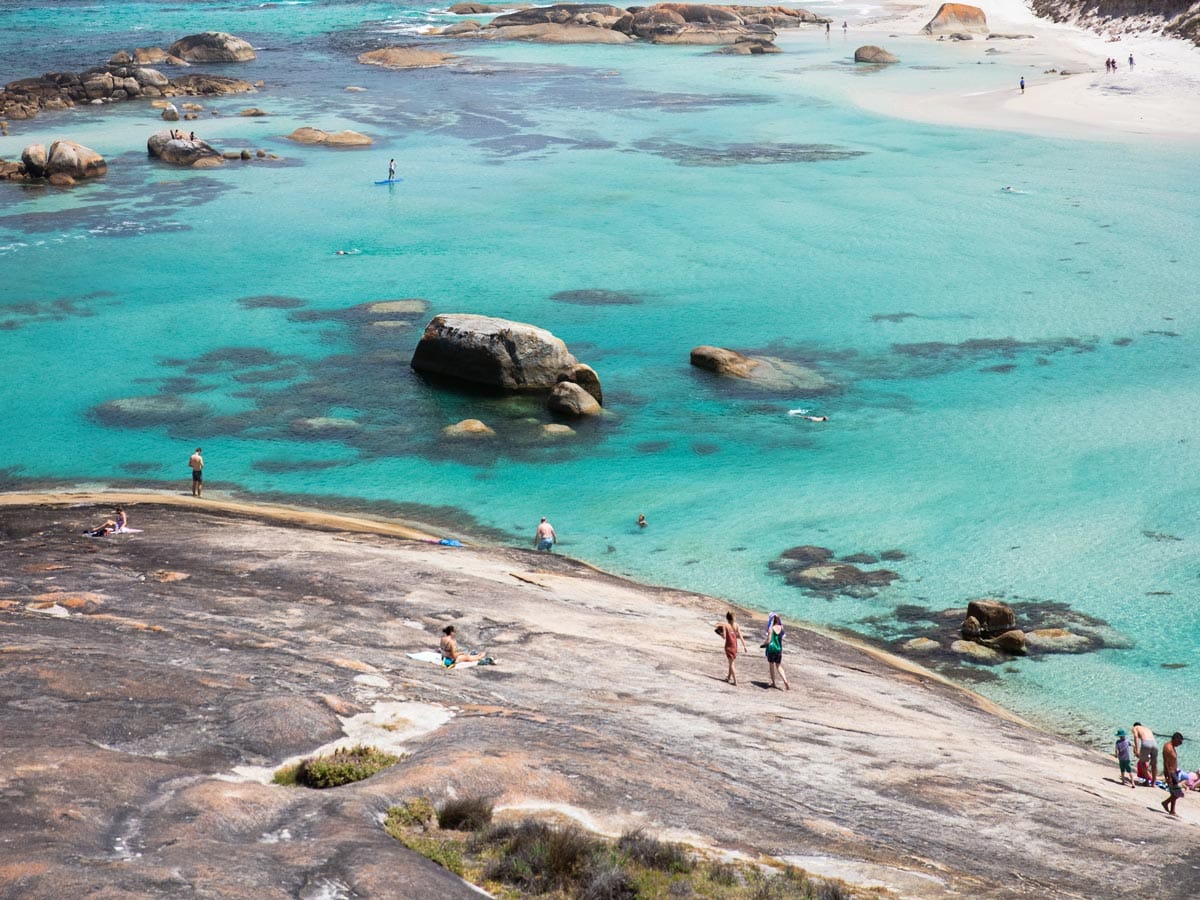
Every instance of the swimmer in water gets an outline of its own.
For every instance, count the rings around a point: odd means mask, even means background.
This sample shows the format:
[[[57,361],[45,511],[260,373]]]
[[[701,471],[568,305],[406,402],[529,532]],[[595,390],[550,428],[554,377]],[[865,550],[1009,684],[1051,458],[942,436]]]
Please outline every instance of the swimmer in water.
[[[813,422],[823,422],[828,421],[828,416],[815,416],[810,415],[802,417],[806,419]]]

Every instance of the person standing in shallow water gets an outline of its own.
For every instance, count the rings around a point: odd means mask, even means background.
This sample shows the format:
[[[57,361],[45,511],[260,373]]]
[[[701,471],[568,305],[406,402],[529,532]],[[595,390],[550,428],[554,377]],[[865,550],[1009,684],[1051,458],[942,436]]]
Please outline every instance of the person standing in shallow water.
[[[770,613],[767,626],[766,639],[761,646],[765,648],[769,668],[770,688],[777,688],[776,677],[783,681],[785,691],[790,689],[790,685],[787,679],[782,666],[782,648],[785,631],[781,618],[776,613]]]
[[[202,448],[197,447],[195,451],[191,456],[188,464],[192,472],[192,495],[198,498],[202,496],[203,486],[203,475],[204,461],[202,457]]]
[[[539,551],[543,551],[552,552],[553,545],[557,543],[557,538],[553,527],[548,521],[546,517],[542,517],[540,523],[535,532],[534,547]]]
[[[745,642],[739,628],[734,621],[734,614],[731,610],[726,615],[726,623],[717,625],[715,631],[724,638],[724,651],[727,659],[728,667],[726,682],[737,686],[735,663],[738,652],[738,643],[741,643],[742,650],[747,650]]]

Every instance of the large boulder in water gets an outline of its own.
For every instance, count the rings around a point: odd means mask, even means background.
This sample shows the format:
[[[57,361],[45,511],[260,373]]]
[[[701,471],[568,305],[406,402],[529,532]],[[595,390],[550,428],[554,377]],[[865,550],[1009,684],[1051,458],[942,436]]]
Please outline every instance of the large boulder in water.
[[[732,44],[750,37],[773,39],[775,33],[766,25],[748,25],[731,7],[676,3],[661,3],[635,10],[629,26],[631,33],[640,38],[655,43],[674,43],[707,45]]]
[[[505,392],[541,391],[550,390],[557,384],[560,373],[571,370],[579,361],[569,353],[564,342],[547,331],[532,325],[493,317],[465,314],[437,315],[429,322],[412,358],[411,367],[422,374],[458,380]]]
[[[203,159],[216,159],[216,164],[220,164],[221,154],[205,141],[173,138],[169,131],[160,131],[152,134],[147,143],[148,154],[170,164],[180,166],[192,166]]]
[[[253,60],[257,57],[252,46],[245,40],[224,32],[204,32],[199,34],[187,36],[171,44],[167,52],[188,62],[241,62]]]
[[[749,386],[768,391],[809,394],[820,393],[830,389],[831,385],[825,378],[812,369],[774,357],[751,357],[726,348],[704,345],[692,349],[690,356],[691,365],[724,376],[741,380]]]
[[[995,637],[1016,628],[1016,618],[1013,609],[1007,605],[998,601],[987,599],[969,601],[963,630],[964,636],[968,636],[968,630],[975,631],[974,636],[985,638]],[[978,626],[968,627],[967,622],[973,618]]]
[[[601,406],[591,394],[578,384],[568,381],[560,381],[552,390],[547,401],[547,407],[552,412],[563,416],[579,417],[597,415],[602,412]]]
[[[890,64],[899,63],[900,59],[891,53],[880,47],[873,45],[865,45],[856,49],[853,60],[857,63],[884,64]]]
[[[100,154],[91,149],[72,141],[60,140],[51,144],[47,154],[44,173],[48,176],[67,175],[74,179],[97,177],[105,175],[107,171],[107,163]]]
[[[287,135],[288,139],[298,143],[350,148],[369,146],[374,142],[369,136],[349,130],[331,133],[312,127],[304,126]]]
[[[39,144],[31,144],[24,148],[21,155],[21,160],[27,173],[34,177],[44,177],[47,158],[47,153],[45,145]]]
[[[934,16],[921,30],[928,35],[938,35],[956,33],[970,33],[987,34],[989,30],[984,12],[977,7],[959,3],[943,3]]]

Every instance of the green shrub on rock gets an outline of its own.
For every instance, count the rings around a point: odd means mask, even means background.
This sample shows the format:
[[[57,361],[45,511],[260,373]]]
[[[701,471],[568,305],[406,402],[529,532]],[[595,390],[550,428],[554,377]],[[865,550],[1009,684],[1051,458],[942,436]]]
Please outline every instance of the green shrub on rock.
[[[492,800],[480,797],[465,798],[448,800],[437,809],[437,816],[439,827],[446,830],[473,831],[481,829],[491,822],[494,804]]]
[[[297,765],[282,768],[276,772],[273,782],[282,785],[298,784],[317,789],[330,788],[362,780],[401,761],[399,757],[371,747],[361,746],[342,748],[326,755],[305,759]]]

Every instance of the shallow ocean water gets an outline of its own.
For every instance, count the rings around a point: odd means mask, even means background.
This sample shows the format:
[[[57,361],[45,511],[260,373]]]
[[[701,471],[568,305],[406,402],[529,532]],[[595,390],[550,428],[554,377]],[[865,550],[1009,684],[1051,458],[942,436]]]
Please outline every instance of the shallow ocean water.
[[[14,159],[26,143],[68,137],[99,150],[111,164],[106,179],[65,192],[0,184],[0,341],[4,362],[0,468],[19,479],[181,481],[190,449],[203,444],[213,485],[259,496],[278,493],[459,508],[458,527],[498,529],[526,542],[540,514],[552,518],[566,552],[613,571],[887,639],[913,633],[896,611],[944,610],[981,596],[1060,603],[1111,623],[1123,645],[1087,655],[1030,657],[980,675],[979,690],[1057,730],[1107,743],[1110,723],[1196,731],[1200,716],[1180,700],[1200,689],[1194,609],[1197,584],[1195,212],[1200,196],[1191,148],[1152,142],[1110,144],[936,127],[865,114],[846,101],[848,79],[886,78],[916,92],[943,78],[987,90],[1014,80],[1002,61],[979,66],[955,48],[902,37],[900,69],[864,75],[845,61],[859,41],[806,32],[786,38],[784,54],[760,58],[709,56],[704,48],[444,44],[464,58],[456,67],[392,73],[355,63],[361,49],[420,39],[418,29],[449,18],[423,7],[357,2],[88,4],[0,2],[0,81],[101,62],[118,49],[161,44],[201,29],[231,30],[263,48],[254,64],[196,68],[267,82],[260,93],[209,100],[192,129],[221,148],[263,147],[284,159],[199,172],[165,169],[144,158],[145,139],[164,123],[140,101],[11,123],[0,157]],[[425,321],[436,312],[475,312],[533,322],[552,331],[602,376],[609,415],[549,444],[528,420],[551,421],[536,404],[466,396],[424,384],[407,366]],[[766,564],[798,544],[825,545],[840,555],[902,549],[898,580],[872,597],[822,599],[788,586]],[[757,395],[711,379],[687,364],[698,343],[768,353],[817,368],[837,387],[825,395]],[[407,328],[376,328],[347,308],[389,298],[423,298],[429,309]],[[303,147],[282,138],[300,124],[370,133],[375,146],[355,152]],[[442,426],[470,416],[490,422],[502,436],[487,448],[454,446],[438,438]],[[158,397],[149,409],[114,411],[114,399]],[[352,420],[316,435],[303,419]],[[403,183],[376,187],[395,156]],[[831,417],[819,424],[786,415],[798,407]],[[235,116],[249,105],[270,111],[266,119]]]

